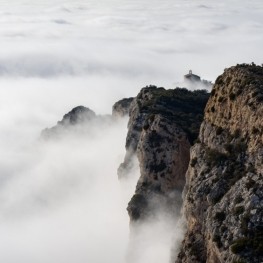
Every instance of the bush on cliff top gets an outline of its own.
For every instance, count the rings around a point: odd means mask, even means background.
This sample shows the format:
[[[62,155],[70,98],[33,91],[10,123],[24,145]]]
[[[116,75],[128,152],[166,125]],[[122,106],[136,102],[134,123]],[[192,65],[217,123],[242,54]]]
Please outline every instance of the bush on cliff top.
[[[150,99],[143,101],[139,108],[143,112],[151,114],[161,114],[167,116],[175,122],[180,127],[185,131],[191,144],[195,141],[198,135],[200,126],[203,119],[204,113],[204,109],[208,100],[210,94],[205,90],[197,90],[191,91],[184,88],[179,88],[167,90],[163,88],[158,88],[154,86],[147,87],[143,91],[151,93]],[[141,98],[142,94],[139,94],[138,98]]]

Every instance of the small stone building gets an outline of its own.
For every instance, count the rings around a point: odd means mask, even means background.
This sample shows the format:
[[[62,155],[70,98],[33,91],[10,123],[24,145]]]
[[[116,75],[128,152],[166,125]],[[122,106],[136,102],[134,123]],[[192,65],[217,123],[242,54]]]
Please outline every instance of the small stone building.
[[[192,73],[192,70],[189,70],[189,73],[185,75],[184,76],[184,81],[187,82],[201,82],[201,80],[200,76],[196,75]]]

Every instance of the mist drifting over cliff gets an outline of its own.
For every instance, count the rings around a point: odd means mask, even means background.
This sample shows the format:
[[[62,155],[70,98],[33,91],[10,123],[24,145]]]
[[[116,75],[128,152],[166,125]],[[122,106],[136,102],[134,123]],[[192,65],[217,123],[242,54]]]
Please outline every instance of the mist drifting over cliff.
[[[0,239],[2,250],[0,258],[2,262],[102,262],[108,259],[118,262],[124,262],[128,238],[128,221],[125,209],[133,188],[128,188],[127,184],[121,186],[116,177],[116,170],[122,156],[122,147],[125,141],[126,118],[124,120],[107,125],[98,123],[92,127],[84,127],[76,132],[72,131],[62,138],[53,140],[42,140],[26,146],[13,146],[12,151],[6,152],[1,159],[1,208],[0,227],[2,235]]]
[[[85,105],[99,114],[110,113],[112,105],[119,99],[136,95],[142,86],[154,84],[170,88],[182,80],[182,76],[191,68],[196,73],[209,80],[213,80],[227,66],[244,61],[262,63],[263,5],[261,0],[241,1],[212,1],[134,0],[71,1],[51,0],[2,0],[0,14],[0,172],[0,262],[11,263],[42,263],[50,262],[81,263],[85,262],[100,263],[105,261],[123,263],[127,254],[129,228],[126,207],[135,187],[135,181],[123,186],[118,182],[116,171],[124,155],[127,118],[121,120],[102,130],[101,125],[92,128],[93,132],[87,136],[82,135],[77,137],[73,134],[61,141],[45,143],[37,141],[42,129],[54,125],[64,114],[77,105]],[[162,247],[158,246],[161,252],[154,258],[149,251],[137,260],[157,262],[168,260],[166,251],[162,254]],[[146,242],[145,251],[154,244]],[[163,242],[170,242],[172,236]],[[139,176],[137,170],[133,177]],[[150,229],[147,235],[151,239]]]

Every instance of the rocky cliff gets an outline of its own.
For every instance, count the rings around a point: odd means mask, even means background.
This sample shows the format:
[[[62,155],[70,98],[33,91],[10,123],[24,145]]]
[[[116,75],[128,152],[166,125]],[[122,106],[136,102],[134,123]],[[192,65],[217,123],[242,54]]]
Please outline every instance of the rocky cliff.
[[[109,125],[111,125],[112,121],[116,119],[109,115],[96,115],[95,112],[88,108],[83,106],[77,106],[63,116],[62,120],[57,122],[57,124],[53,127],[44,129],[41,134],[41,139],[47,140],[58,139],[64,137],[68,135],[76,134],[87,134],[93,132],[94,127],[98,127],[105,128]]]
[[[181,197],[180,196],[185,183],[185,173],[187,169],[190,155],[190,146],[197,137],[202,119],[203,119],[203,112],[209,95],[205,90],[191,91],[183,88],[179,88],[172,90],[167,90],[153,86],[150,86],[142,89],[138,95],[131,103],[129,113],[130,117],[128,125],[128,133],[126,143],[126,154],[124,162],[120,166],[118,172],[120,178],[126,177],[132,166],[132,157],[136,154],[139,161],[141,175],[137,185],[135,193],[128,205],[128,210],[131,220],[135,221],[143,218],[151,213],[154,213],[156,204],[161,205],[164,207],[168,204],[169,209],[180,206]]]
[[[262,189],[263,181],[263,68],[255,65],[238,65],[227,69],[217,79],[206,107],[204,119],[201,126],[198,142],[191,149],[191,160],[186,176],[186,185],[184,191],[184,212],[187,222],[187,230],[181,251],[176,262],[193,263],[205,262],[210,263],[236,262],[243,263],[263,263],[263,193]]]
[[[128,98],[125,98],[121,100],[120,100],[113,105],[112,110],[112,116],[115,117],[121,117],[128,116],[130,107],[132,102],[134,98],[132,97]]]
[[[139,222],[158,211],[157,207],[167,208],[169,212],[178,211],[182,204],[181,194],[183,189],[183,212],[185,216],[187,230],[176,263],[263,263],[263,98],[263,68],[259,66],[242,64],[225,70],[217,79],[210,95],[204,90],[190,91],[184,88],[179,88],[168,90],[154,86],[144,87],[135,98],[124,99],[114,104],[112,116],[99,116],[89,109],[82,106],[72,109],[55,127],[42,131],[42,138],[48,139],[55,138],[73,131],[89,132],[94,123],[105,128],[118,118],[129,114],[128,132],[126,142],[126,153],[124,161],[117,170],[120,179],[126,178],[133,167],[133,157],[138,158],[140,167],[140,176],[135,192],[127,208],[132,223]]]

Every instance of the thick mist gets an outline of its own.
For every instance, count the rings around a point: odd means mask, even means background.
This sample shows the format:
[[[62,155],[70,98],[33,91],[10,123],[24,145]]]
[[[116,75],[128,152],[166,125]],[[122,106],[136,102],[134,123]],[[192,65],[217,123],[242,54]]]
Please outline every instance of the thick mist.
[[[83,133],[73,133],[59,140],[46,142],[39,140],[41,130],[52,126],[74,107],[80,105],[87,106],[98,114],[110,114],[112,105],[121,98],[135,96],[143,86],[151,84],[172,88],[182,81],[189,69],[203,78],[212,81],[227,67],[237,63],[249,62],[262,63],[263,7],[262,0],[225,0],[219,1],[197,0],[89,0],[85,1],[75,0],[0,0],[0,157],[0,262],[9,263],[82,263],[86,262],[101,263],[106,261],[118,263],[169,262],[183,235],[180,221],[163,212],[140,227],[129,238],[129,219],[125,208],[134,191],[139,172],[136,168],[131,175],[131,181],[120,183],[117,178],[117,168],[124,158],[127,118],[108,124],[99,123],[91,127],[84,127]]]
[[[33,144],[21,147],[14,147],[13,152],[1,157],[1,189],[0,194],[1,204],[0,229],[1,233],[0,242],[1,247],[0,262],[69,262],[103,262],[107,260],[120,263],[125,261],[129,230],[128,217],[126,211],[127,203],[134,190],[134,184],[123,183],[121,186],[117,179],[116,170],[123,157],[123,146],[125,142],[126,119],[106,124],[97,122],[93,127],[86,126],[76,132],[72,131],[59,139],[46,141],[40,140]]]
[[[131,84],[122,88],[127,89],[133,87],[132,91],[137,90],[143,85],[152,83],[158,85],[171,86],[173,82],[181,81],[183,74],[187,73],[189,69],[207,79],[213,81],[227,67],[237,63],[248,62],[262,63],[262,56],[260,52],[263,31],[262,0],[252,0],[248,2],[244,0],[230,0],[216,1],[200,0],[196,1],[188,0],[160,0],[103,0],[99,1],[91,0],[85,1],[17,0],[9,1],[1,0],[0,38],[1,42],[0,59],[0,76],[5,77],[17,77],[52,78],[69,76],[73,77],[80,76],[87,80],[86,84],[89,88],[94,80],[103,77],[105,84],[111,85],[114,80],[121,84],[123,80],[129,80]]]

